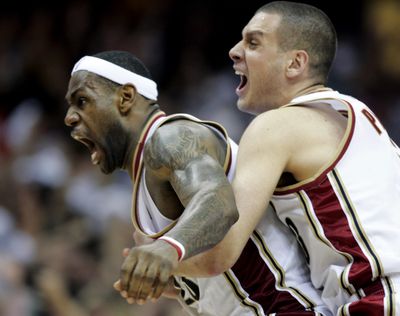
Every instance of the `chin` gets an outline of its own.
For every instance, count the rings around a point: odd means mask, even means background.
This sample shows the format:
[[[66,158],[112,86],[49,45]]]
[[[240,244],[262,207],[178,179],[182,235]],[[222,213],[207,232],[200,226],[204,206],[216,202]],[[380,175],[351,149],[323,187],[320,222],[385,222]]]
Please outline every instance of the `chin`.
[[[244,112],[250,114],[255,115],[257,114],[251,106],[251,105],[248,104],[241,100],[240,99],[237,103],[237,108],[242,112]]]
[[[105,169],[101,167],[100,168],[100,169],[102,173],[107,175],[112,173],[114,170],[111,170]]]
[[[106,161],[107,162],[101,162],[99,167],[102,173],[106,174],[110,174],[116,170],[115,166],[112,166],[112,164]]]
[[[240,111],[245,112],[249,111],[247,109],[246,102],[245,104],[244,100],[239,99],[237,102],[237,107]]]

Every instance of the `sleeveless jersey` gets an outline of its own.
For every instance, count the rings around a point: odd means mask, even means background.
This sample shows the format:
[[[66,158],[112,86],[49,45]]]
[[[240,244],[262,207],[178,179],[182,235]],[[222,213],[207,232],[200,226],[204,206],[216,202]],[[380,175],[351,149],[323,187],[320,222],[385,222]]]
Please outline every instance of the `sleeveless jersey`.
[[[290,230],[279,221],[273,211],[267,212],[250,239],[237,262],[232,268],[223,274],[207,278],[197,278],[175,277],[175,285],[180,291],[179,301],[187,312],[192,315],[237,316],[258,315],[256,316],[275,315],[331,315],[320,299],[320,293],[313,288],[309,279],[309,271],[304,261],[298,259],[302,257],[295,238],[291,236]],[[145,171],[142,160],[143,145],[149,140],[157,128],[167,122],[178,119],[183,119],[197,122],[211,128],[227,142],[227,153],[224,167],[228,180],[232,181],[236,162],[237,145],[228,137],[225,130],[218,123],[201,121],[194,117],[184,114],[174,115],[166,117],[162,114],[157,114],[150,122],[143,132],[140,144],[135,154],[134,165],[134,186],[132,210],[132,218],[135,229],[149,237],[156,238],[164,234],[175,225],[176,221],[172,221],[161,214],[150,195],[145,182]]]
[[[311,271],[311,278],[315,288],[323,288],[322,298],[329,307],[339,315],[351,315],[351,302],[361,300],[372,301],[366,297],[375,293],[373,299],[381,302],[378,311],[367,315],[400,315],[398,292],[400,288],[400,165],[399,150],[376,117],[366,105],[352,97],[328,90],[295,98],[288,106],[307,105],[331,107],[347,118],[347,129],[334,159],[312,178],[293,185],[276,189],[271,202],[280,220],[292,229],[303,249]]]

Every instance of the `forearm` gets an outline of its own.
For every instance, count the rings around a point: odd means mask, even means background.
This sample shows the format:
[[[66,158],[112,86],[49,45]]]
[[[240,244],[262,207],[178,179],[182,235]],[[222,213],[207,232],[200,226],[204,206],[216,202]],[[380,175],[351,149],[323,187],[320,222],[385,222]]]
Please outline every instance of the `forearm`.
[[[195,278],[210,277],[217,275],[225,271],[229,265],[219,262],[219,258],[215,255],[213,255],[213,249],[206,251],[181,262],[179,264],[173,275],[176,275]]]
[[[235,263],[239,257],[250,235],[245,231],[243,231],[243,226],[239,221],[234,225],[233,225],[222,241],[212,248],[180,262],[177,268],[174,272],[175,275],[178,275],[190,277],[211,277],[222,273],[231,268]]]
[[[220,187],[220,188],[206,192],[203,190],[199,192],[189,202],[174,228],[169,231],[166,235],[180,242],[185,247],[185,258],[189,258],[199,253],[207,250],[215,246],[221,241],[238,218],[238,212],[234,200],[233,193],[229,187]]]
[[[237,204],[240,211],[240,217],[236,223],[231,227],[226,235],[221,242],[209,250],[187,259],[180,262],[174,274],[190,277],[208,277],[220,274],[231,268],[235,264],[242,252],[254,230],[255,230],[264,213],[264,208],[260,208],[256,211],[252,208],[253,204],[249,206],[251,199],[245,199],[245,195],[238,195]],[[253,209],[252,213],[248,211]]]

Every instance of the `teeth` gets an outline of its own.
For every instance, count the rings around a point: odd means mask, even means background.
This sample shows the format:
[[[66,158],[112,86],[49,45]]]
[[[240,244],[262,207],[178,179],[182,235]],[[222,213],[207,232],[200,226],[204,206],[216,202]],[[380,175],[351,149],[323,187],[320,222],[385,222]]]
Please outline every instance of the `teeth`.
[[[100,161],[100,158],[97,152],[98,151],[94,151],[91,155],[91,160],[94,165],[98,165]]]
[[[240,76],[244,75],[242,72],[236,71],[235,70],[235,74]]]

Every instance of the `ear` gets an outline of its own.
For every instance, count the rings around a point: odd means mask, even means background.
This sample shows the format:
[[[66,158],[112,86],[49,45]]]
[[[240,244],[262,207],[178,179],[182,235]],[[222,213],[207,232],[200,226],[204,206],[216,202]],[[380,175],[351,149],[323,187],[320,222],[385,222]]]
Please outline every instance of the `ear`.
[[[131,109],[135,103],[137,95],[137,91],[135,87],[131,84],[126,84],[120,87],[118,98],[119,96],[118,108],[121,114],[126,115]]]
[[[299,75],[303,74],[308,65],[309,60],[309,56],[307,52],[303,50],[296,50],[291,52],[287,63],[286,72],[286,74],[288,78],[292,79],[299,76]]]

